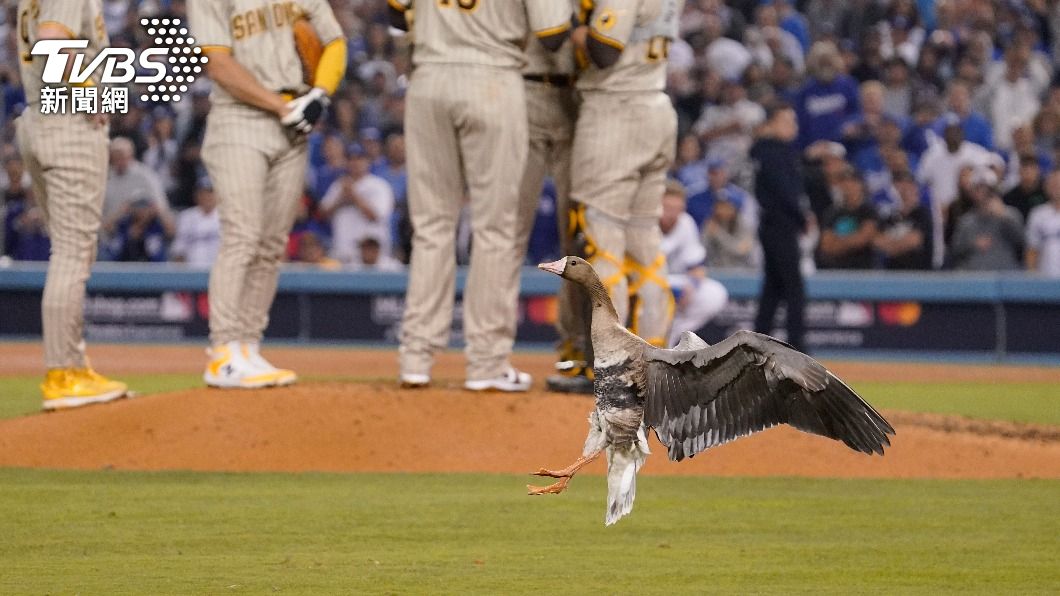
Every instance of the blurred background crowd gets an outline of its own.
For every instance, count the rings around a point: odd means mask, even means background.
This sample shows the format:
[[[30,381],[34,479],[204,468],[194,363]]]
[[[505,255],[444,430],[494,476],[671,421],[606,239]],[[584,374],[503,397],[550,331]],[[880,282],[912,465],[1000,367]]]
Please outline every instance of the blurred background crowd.
[[[803,269],[882,269],[1031,270],[1060,277],[1060,34],[1060,0],[686,0],[679,39],[671,45],[669,87],[681,124],[673,177],[684,186],[686,213],[694,223],[711,267],[756,269],[761,259],[755,232],[758,211],[748,153],[768,102],[780,97],[796,108],[808,207],[814,215],[801,244]],[[409,253],[403,110],[410,63],[406,40],[390,34],[382,0],[331,0],[351,45],[346,80],[334,99],[326,121],[313,133],[304,196],[288,248],[288,259],[326,268],[400,270]],[[199,155],[208,103],[209,81],[201,78],[181,101],[162,104],[133,101],[128,114],[113,118],[110,169],[104,207],[100,259],[123,261],[179,261],[202,267],[211,264],[220,239],[215,197]],[[0,16],[0,173],[3,253],[17,260],[47,260],[49,243],[24,167],[14,149],[12,120],[24,105],[15,52],[15,10],[7,7]],[[103,0],[112,45],[139,48],[150,44],[137,22],[140,16],[185,16],[184,0]],[[554,188],[545,185],[527,260],[535,262],[558,257]],[[666,213],[662,230],[674,229],[674,213]]]

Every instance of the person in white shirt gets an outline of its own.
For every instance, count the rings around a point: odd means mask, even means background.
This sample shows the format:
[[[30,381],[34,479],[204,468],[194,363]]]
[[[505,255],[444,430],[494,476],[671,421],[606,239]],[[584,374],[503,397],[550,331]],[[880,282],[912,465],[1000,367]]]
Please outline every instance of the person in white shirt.
[[[700,232],[691,216],[686,211],[685,189],[679,182],[671,180],[667,182],[660,222],[662,237],[660,248],[666,257],[669,283],[675,295],[676,308],[669,338],[669,345],[675,345],[683,331],[697,331],[720,311],[728,301],[728,294],[724,286],[715,280],[707,278],[706,261],[707,253],[700,240]]]
[[[136,160],[132,141],[124,137],[116,137],[110,143],[110,165],[104,197],[102,212],[103,229],[110,235],[117,222],[127,215],[133,203],[146,198],[154,203],[161,219],[162,225],[170,235],[173,231],[173,217],[160,179],[157,173],[143,163]]]
[[[360,260],[359,243],[363,237],[372,236],[380,239],[382,255],[391,255],[390,221],[394,206],[394,196],[391,187],[384,179],[369,172],[371,164],[369,157],[359,145],[350,149],[349,173],[332,184],[320,202],[320,209],[325,219],[330,220],[332,229],[332,241],[331,256],[345,263],[356,263]]]
[[[1053,171],[1046,180],[1046,191],[1049,201],[1032,209],[1029,216],[1026,233],[1026,248],[1025,259],[1028,270],[1037,272],[1046,276],[1060,278],[1060,171]]]
[[[753,141],[753,130],[765,121],[765,112],[761,105],[747,99],[745,89],[739,80],[725,80],[722,86],[721,103],[707,107],[701,118],[695,123],[693,130],[704,142],[707,148],[706,157],[707,161],[720,160],[727,162],[736,180],[745,184],[750,180],[748,153]]]
[[[176,226],[176,234],[170,249],[170,256],[172,260],[186,263],[195,268],[208,268],[213,265],[220,247],[220,221],[217,209],[217,200],[210,182],[204,179],[200,181],[195,194],[195,206],[185,210],[178,215]]]
[[[1038,113],[1041,106],[1039,98],[1044,89],[1027,73],[1029,56],[1021,47],[1014,45],[1005,52],[1003,71],[986,85],[989,90],[989,113],[994,132],[994,139],[998,149],[1003,151],[1012,148],[1012,132],[1023,123],[1033,120]]]
[[[956,200],[958,193],[958,179],[960,171],[967,166],[978,170],[989,169],[1003,170],[1004,164],[1000,156],[987,150],[981,146],[966,140],[959,119],[953,114],[947,122],[942,141],[934,137],[920,162],[917,177],[918,181],[928,187],[931,202],[933,225],[933,252],[932,261],[935,268],[941,267],[944,259],[945,243],[943,237],[947,207]]]
[[[174,120],[170,111],[164,107],[158,107],[152,113],[153,122],[147,138],[148,147],[144,152],[142,158],[143,163],[157,174],[159,180],[165,192],[170,194],[176,186],[173,176],[173,167],[179,155],[179,144],[174,135]]]

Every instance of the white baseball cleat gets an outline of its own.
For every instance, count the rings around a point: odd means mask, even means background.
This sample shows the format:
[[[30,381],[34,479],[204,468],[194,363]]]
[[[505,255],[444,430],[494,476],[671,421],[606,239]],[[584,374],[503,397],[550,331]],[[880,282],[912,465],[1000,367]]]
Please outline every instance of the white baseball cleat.
[[[476,380],[466,380],[463,388],[473,391],[524,392],[529,390],[532,384],[532,377],[527,373],[519,371],[513,368],[509,367],[507,371],[500,376],[488,379]]]
[[[208,350],[210,359],[203,376],[205,382],[208,386],[218,388],[234,388],[251,389],[268,387],[276,384],[276,376],[271,373],[265,372],[250,363],[245,356],[243,348],[239,342],[234,341],[214,346]]]
[[[279,386],[288,386],[294,384],[298,378],[296,373],[293,370],[277,368],[267,361],[260,353],[260,344],[253,342],[242,343],[244,357],[250,365],[258,369],[263,374],[271,374],[274,378],[274,385]]]
[[[399,383],[402,388],[408,388],[412,389],[425,387],[429,385],[431,380],[430,376],[427,374],[401,373],[399,379]]]

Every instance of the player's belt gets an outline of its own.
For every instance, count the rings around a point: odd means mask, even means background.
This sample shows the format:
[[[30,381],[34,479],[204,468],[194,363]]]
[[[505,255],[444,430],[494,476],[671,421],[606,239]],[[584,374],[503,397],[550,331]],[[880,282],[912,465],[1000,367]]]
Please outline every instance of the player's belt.
[[[528,81],[543,83],[557,87],[571,87],[574,83],[574,79],[572,76],[563,74],[526,74],[522,77]]]

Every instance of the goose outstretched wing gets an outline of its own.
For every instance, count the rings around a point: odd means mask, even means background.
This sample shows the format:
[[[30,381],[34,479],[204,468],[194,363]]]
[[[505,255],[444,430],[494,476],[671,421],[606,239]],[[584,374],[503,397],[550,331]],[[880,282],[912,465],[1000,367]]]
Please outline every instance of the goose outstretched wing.
[[[852,449],[869,454],[881,454],[890,443],[887,435],[894,435],[894,428],[863,399],[836,376],[811,357],[772,337],[742,330],[714,346],[698,347],[706,343],[694,336],[684,338],[677,348],[694,346],[699,349],[649,349],[644,352],[645,424],[654,429],[660,441],[667,446],[670,460],[679,461],[707,449],[780,424],[788,424],[802,431],[841,441]]]

